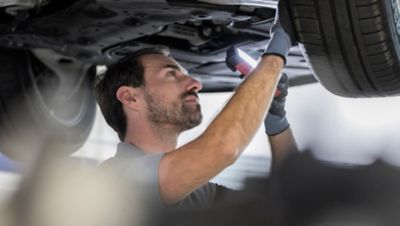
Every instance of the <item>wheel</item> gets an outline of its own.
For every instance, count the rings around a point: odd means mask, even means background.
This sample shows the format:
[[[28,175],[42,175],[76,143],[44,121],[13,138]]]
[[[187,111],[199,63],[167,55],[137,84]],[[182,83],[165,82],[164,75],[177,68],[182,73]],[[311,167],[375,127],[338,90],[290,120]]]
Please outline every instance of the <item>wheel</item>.
[[[293,17],[298,40],[307,60],[316,76],[323,86],[333,93],[344,97],[362,97],[391,96],[400,94],[400,0],[289,0],[290,11]]]
[[[95,101],[92,89],[92,85],[95,73],[94,68],[70,58],[63,57],[50,50],[38,50],[30,51],[6,49],[0,49],[0,96],[0,150],[7,155],[18,160],[31,160],[37,152],[44,148],[47,144],[51,143],[52,147],[57,146],[51,151],[55,154],[68,154],[80,147],[86,140],[92,127],[95,116]]]

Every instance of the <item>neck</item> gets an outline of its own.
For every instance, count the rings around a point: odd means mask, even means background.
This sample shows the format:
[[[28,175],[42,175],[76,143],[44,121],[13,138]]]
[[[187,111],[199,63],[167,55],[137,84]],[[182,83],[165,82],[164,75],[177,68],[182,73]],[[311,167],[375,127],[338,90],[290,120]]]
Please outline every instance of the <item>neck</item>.
[[[163,126],[151,124],[144,125],[138,125],[132,128],[128,126],[124,142],[132,144],[136,146],[145,152],[145,154],[150,154],[163,153],[171,151],[176,148],[177,144],[178,137],[180,133],[172,127],[167,125]]]

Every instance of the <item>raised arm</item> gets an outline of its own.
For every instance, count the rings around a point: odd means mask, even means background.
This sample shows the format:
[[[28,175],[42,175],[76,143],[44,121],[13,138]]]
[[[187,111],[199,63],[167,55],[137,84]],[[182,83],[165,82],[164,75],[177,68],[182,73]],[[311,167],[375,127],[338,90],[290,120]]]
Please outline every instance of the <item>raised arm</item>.
[[[277,20],[276,25],[273,30],[272,39],[266,50],[266,51],[260,62],[257,66],[241,85],[237,89],[235,93],[218,116],[213,121],[202,135],[191,142],[175,150],[164,155],[160,162],[159,175],[159,183],[161,195],[164,202],[168,204],[174,203],[182,199],[191,192],[214,177],[221,171],[235,161],[251,140],[261,123],[271,102],[272,98],[289,50],[293,42],[291,37],[292,31],[285,31],[292,28],[287,28],[280,26],[284,24]],[[286,10],[283,6],[280,10]],[[289,18],[281,18],[284,20]]]

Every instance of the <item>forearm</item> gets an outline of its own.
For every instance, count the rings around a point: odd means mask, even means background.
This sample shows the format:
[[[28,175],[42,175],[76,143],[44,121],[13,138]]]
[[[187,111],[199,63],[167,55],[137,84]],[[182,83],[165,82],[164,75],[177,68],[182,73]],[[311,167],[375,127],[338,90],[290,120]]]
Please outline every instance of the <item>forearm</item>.
[[[298,151],[297,145],[291,129],[289,127],[281,133],[273,136],[268,136],[269,142],[270,142],[272,159],[272,169],[273,169],[280,165],[286,158],[290,154]]]
[[[235,93],[222,111],[209,126],[203,135],[208,139],[213,139],[217,133],[225,139],[218,139],[217,142],[220,142],[220,146],[229,146],[228,151],[233,150],[232,157],[237,157],[248,144],[259,127],[267,109],[271,102],[275,90],[276,84],[283,66],[283,62],[280,57],[272,56],[262,57],[262,61],[252,73],[237,89]]]

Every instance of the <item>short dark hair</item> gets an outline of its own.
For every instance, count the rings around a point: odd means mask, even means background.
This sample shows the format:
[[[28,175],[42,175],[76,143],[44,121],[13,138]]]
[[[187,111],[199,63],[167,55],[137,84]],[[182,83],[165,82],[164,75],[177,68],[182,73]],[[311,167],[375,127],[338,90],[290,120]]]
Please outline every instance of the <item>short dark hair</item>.
[[[119,140],[124,141],[127,124],[126,116],[123,110],[121,102],[116,97],[116,93],[119,87],[126,85],[126,86],[139,87],[145,85],[144,74],[144,69],[140,62],[140,58],[145,55],[154,54],[161,54],[167,56],[171,55],[168,48],[164,46],[157,46],[155,47],[149,47],[138,50],[129,54],[115,63],[107,66],[106,72],[98,76],[95,85],[95,94],[98,104],[105,119],[109,126],[111,126],[118,134]]]

